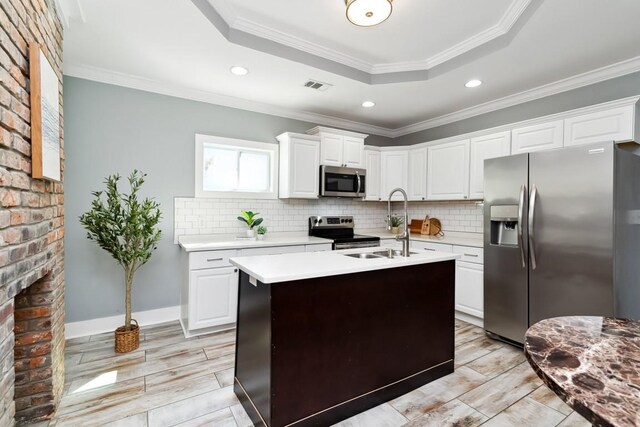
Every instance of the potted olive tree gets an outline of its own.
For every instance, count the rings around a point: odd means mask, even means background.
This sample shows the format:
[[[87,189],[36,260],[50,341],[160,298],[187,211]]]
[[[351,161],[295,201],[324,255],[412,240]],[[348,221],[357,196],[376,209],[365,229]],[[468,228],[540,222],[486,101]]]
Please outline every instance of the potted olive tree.
[[[135,169],[128,178],[131,193],[127,194],[119,192],[118,184],[121,177],[117,174],[107,177],[105,181],[106,191],[93,191],[94,199],[91,204],[91,209],[80,217],[80,221],[87,230],[87,237],[109,253],[124,268],[125,278],[125,324],[115,330],[115,352],[122,353],[134,350],[139,347],[139,328],[137,322],[131,318],[131,292],[134,276],[137,270],[149,260],[161,236],[161,230],[157,227],[161,216],[159,204],[149,198],[139,201],[138,193],[144,181],[145,174]]]

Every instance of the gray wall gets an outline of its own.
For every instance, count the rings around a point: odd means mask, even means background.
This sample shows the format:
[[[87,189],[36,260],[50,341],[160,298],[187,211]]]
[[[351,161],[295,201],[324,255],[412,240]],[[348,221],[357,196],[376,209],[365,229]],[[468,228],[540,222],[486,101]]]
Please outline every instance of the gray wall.
[[[410,145],[435,140],[534,118],[578,108],[623,98],[640,94],[640,72],[631,74],[536,100],[484,114],[467,119],[403,136],[393,139],[393,145]]]
[[[109,255],[87,239],[77,217],[90,207],[91,192],[101,188],[105,176],[117,172],[125,176],[135,167],[149,174],[143,191],[161,203],[163,214],[162,227],[164,237],[150,262],[139,271],[134,286],[134,311],[140,311],[176,305],[179,301],[179,248],[172,243],[173,211],[173,196],[194,196],[194,133],[200,133],[262,141],[274,141],[274,136],[286,131],[303,132],[316,124],[139,91],[65,76],[64,84],[65,130],[65,175],[66,321],[70,322],[121,314],[124,306],[123,273]],[[479,130],[635,95],[640,93],[640,73],[635,73],[582,88],[551,96],[446,125],[393,139],[371,135],[366,141],[372,145],[409,145]]]
[[[179,248],[172,243],[173,217],[173,196],[194,196],[194,133],[201,133],[275,143],[275,136],[285,131],[304,132],[316,124],[139,91],[65,76],[64,80],[65,132],[65,218],[66,321],[71,322],[115,315],[123,313],[124,301],[123,271],[109,255],[88,239],[77,218],[90,207],[92,191],[102,189],[105,176],[116,173],[126,176],[136,167],[149,175],[143,189],[144,194],[155,198],[161,205],[163,216],[161,226],[164,236],[150,262],[138,271],[134,285],[133,307],[136,312],[179,304]],[[366,142],[390,146],[393,140],[371,135]]]

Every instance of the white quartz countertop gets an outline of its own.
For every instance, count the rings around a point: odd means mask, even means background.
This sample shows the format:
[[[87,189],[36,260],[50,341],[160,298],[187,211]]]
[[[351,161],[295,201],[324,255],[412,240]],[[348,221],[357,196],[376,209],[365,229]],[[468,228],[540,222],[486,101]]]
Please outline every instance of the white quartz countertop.
[[[361,259],[345,256],[346,254],[381,251],[384,247],[318,252],[293,253],[277,255],[267,255],[229,258],[231,263],[262,283],[276,283],[313,278],[355,273],[376,270],[403,267],[458,259],[460,255],[451,253],[417,250],[409,257]]]
[[[254,248],[302,245],[331,244],[332,240],[308,236],[306,233],[266,233],[264,240],[255,240],[239,239],[237,235],[196,235],[180,236],[178,240],[181,247],[187,252],[213,250]]]
[[[416,233],[411,233],[411,240],[426,242],[475,247],[483,247],[483,233],[452,232],[445,232],[444,237],[427,236]],[[355,233],[360,234],[380,237],[382,239],[393,239],[395,236],[385,229],[357,229]]]

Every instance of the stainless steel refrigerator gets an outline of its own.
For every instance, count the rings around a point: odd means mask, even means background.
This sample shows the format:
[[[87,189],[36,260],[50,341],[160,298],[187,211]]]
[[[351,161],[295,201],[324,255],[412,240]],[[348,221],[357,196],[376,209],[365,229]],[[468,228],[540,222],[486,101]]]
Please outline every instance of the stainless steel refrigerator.
[[[543,318],[571,315],[595,315],[640,318],[640,157],[633,152],[638,146],[634,144],[615,145],[612,141],[575,147],[509,156],[485,161],[484,246],[484,327],[491,335],[522,344],[526,329]]]

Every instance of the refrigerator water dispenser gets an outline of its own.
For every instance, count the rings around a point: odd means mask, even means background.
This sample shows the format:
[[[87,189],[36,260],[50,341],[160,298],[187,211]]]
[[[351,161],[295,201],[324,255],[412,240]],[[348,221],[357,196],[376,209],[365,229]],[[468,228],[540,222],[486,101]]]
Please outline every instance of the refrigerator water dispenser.
[[[518,227],[518,205],[502,205],[500,206],[491,206],[490,210],[491,238],[490,243],[493,245],[518,247],[518,241],[517,231]]]

